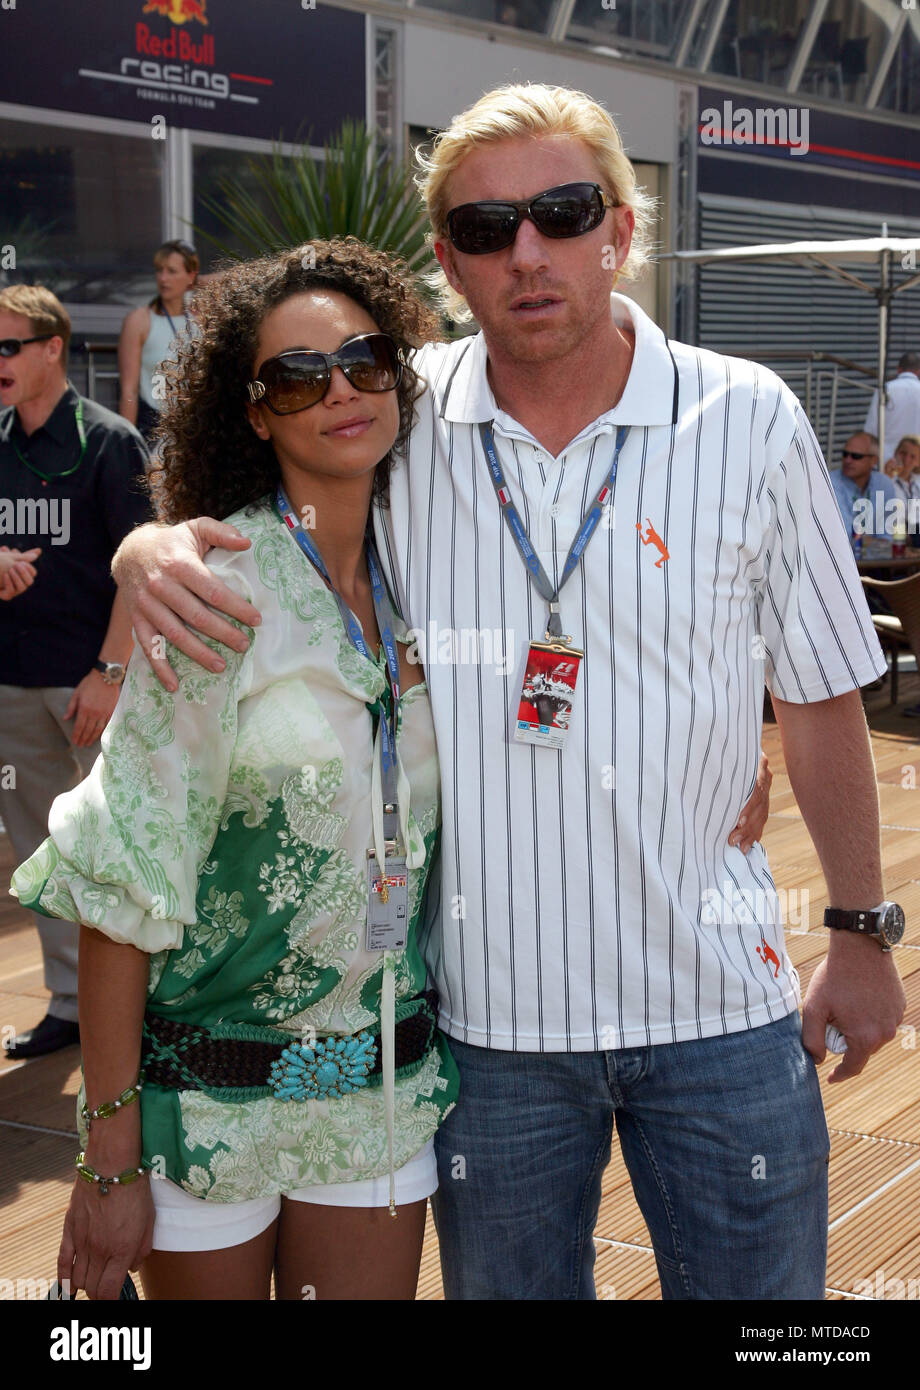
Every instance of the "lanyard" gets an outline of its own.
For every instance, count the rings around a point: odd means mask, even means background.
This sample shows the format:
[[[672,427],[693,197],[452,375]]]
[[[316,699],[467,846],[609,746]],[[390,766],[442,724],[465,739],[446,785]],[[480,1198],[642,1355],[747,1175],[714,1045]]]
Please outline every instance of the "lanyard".
[[[558,585],[554,589],[531,542],[523,522],[512,501],[495,448],[491,425],[484,422],[478,426],[490,473],[502,512],[534,584],[540,594],[549,601],[550,611],[547,627],[547,638],[562,639],[562,631],[558,600],[561,589],[579,563],[601,518],[603,507],[612,493],[620,454],[630,427],[622,424],[617,430],[614,457],[608,478],[584,516],[569,550]]]
[[[396,785],[397,778],[396,735],[399,714],[400,686],[398,655],[392,626],[393,608],[382,575],[373,541],[368,535],[366,556],[375,612],[384,650],[389,683],[390,711],[369,706],[373,713],[378,713],[381,739],[381,765],[384,807],[384,833],[388,839],[395,839],[397,808]],[[278,485],[276,506],[280,515],[305,554],[328,586],[338,606],[349,640],[357,651],[369,661],[374,661],[357,618],[334,587],[316,544],[298,520],[282,487]]]
[[[55,474],[45,474],[20,453],[10,432],[10,442],[18,458],[27,468],[46,482],[69,476],[76,472],[82,464],[86,451],[87,443],[83,420],[83,400],[79,398],[75,410],[75,418],[78,437],[81,447],[80,454],[76,464],[71,468]]]
[[[177,337],[177,331],[173,320],[165,306],[161,296],[159,302],[163,314],[167,317],[173,338]],[[181,315],[185,320],[187,325],[188,317],[186,312]]]

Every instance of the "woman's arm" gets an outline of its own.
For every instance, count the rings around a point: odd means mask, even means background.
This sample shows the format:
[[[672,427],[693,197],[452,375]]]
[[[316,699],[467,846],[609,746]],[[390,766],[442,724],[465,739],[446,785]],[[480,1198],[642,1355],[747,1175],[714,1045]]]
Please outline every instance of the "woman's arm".
[[[133,424],[137,424],[142,349],[150,328],[149,309],[141,307],[131,312],[125,319],[118,344],[119,394],[119,413]]]
[[[117,1097],[137,1081],[140,1065],[142,1024],[149,971],[149,955],[130,945],[117,944],[101,933],[83,924],[80,929],[79,972],[79,1012],[86,1101],[89,1110]],[[147,1176],[125,1186],[111,1185],[106,1196],[78,1175],[75,1179],[58,1258],[58,1282],[70,1281],[71,1292],[83,1288],[91,1299],[117,1300],[127,1271],[136,1269],[152,1248],[154,1210]],[[92,1119],[84,1161],[102,1176],[110,1177],[139,1166],[142,1150],[140,1102],[136,1100],[108,1118]]]

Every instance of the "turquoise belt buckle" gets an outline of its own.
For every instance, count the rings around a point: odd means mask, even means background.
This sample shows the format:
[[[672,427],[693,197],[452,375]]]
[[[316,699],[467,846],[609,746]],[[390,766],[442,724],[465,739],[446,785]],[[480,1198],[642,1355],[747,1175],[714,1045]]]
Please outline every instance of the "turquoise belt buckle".
[[[280,1058],[272,1063],[267,1083],[272,1089],[273,1097],[282,1101],[332,1098],[346,1095],[367,1085],[367,1078],[377,1054],[377,1046],[372,1033],[363,1031],[350,1038],[327,1037],[309,1045],[296,1040],[285,1047]]]

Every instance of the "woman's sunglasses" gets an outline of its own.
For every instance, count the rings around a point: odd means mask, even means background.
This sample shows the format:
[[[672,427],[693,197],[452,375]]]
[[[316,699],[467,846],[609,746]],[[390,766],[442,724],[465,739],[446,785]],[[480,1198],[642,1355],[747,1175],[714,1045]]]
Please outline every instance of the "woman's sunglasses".
[[[285,415],[307,409],[322,400],[329,387],[333,367],[339,366],[352,386],[363,392],[386,392],[394,390],[401,380],[403,365],[396,343],[388,334],[376,333],[357,336],[349,340],[335,353],[326,353],[315,350],[293,349],[266,360],[259,369],[258,377],[246,386],[252,404],[263,401],[274,414]]]
[[[602,222],[607,208],[620,206],[596,184],[579,182],[564,185],[542,192],[530,200],[514,201],[486,201],[462,204],[447,213],[447,228],[452,243],[462,253],[472,255],[488,254],[511,246],[523,219],[531,220],[545,237],[557,239],[578,237],[594,229]]]

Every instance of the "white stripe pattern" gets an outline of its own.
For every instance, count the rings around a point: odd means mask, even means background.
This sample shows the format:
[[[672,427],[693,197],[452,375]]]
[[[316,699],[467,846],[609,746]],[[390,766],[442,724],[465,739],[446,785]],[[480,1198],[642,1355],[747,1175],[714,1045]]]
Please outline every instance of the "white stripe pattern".
[[[576,1051],[647,1045],[732,1032],[780,1019],[797,1006],[797,980],[784,948],[779,907],[765,852],[758,843],[746,856],[726,840],[755,782],[760,745],[764,680],[783,701],[815,702],[868,683],[885,669],[824,460],[799,402],[779,378],[761,366],[672,342],[630,300],[612,294],[612,312],[637,335],[632,369],[621,399],[553,459],[523,427],[498,409],[488,383],[483,336],[422,348],[413,364],[430,383],[411,440],[409,460],[392,471],[390,508],[375,517],[381,554],[408,623],[420,632],[441,765],[443,821],[439,907],[430,914],[426,957],[441,998],[441,1025],[450,1036],[496,1049]],[[511,742],[527,644],[546,630],[547,605],[532,586],[496,501],[476,425],[490,418],[508,486],[546,571],[556,579],[582,515],[609,473],[617,425],[630,424],[611,499],[611,526],[598,528],[561,596],[562,627],[585,652],[567,746],[560,752]],[[510,631],[509,667],[471,655],[494,656]],[[652,525],[668,552],[642,542]]]

